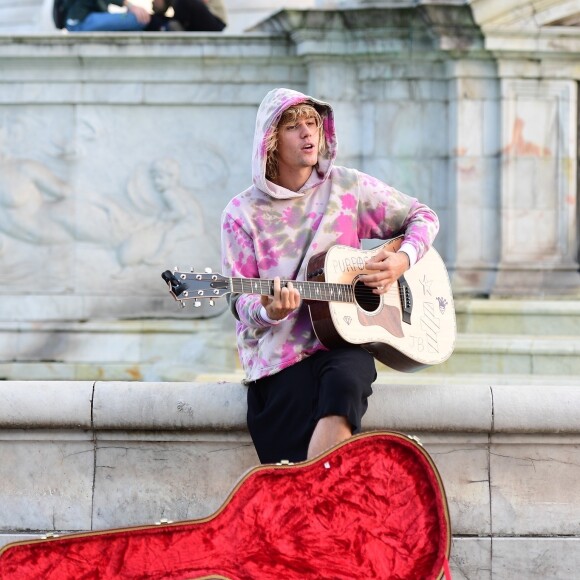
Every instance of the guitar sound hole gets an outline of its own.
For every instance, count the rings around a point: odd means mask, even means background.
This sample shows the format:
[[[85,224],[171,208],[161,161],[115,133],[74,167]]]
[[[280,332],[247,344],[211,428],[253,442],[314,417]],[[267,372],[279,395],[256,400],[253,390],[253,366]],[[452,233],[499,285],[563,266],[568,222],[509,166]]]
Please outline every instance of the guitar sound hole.
[[[379,308],[381,300],[380,296],[373,293],[371,288],[370,288],[361,282],[357,281],[355,284],[354,289],[355,300],[360,307],[367,312],[374,312]]]

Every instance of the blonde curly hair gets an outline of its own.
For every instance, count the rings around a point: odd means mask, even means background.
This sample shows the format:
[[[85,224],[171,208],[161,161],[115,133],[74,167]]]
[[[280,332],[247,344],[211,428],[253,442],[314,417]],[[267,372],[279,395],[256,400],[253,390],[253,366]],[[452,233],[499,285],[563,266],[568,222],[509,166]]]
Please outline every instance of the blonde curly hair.
[[[292,106],[285,110],[280,119],[277,125],[265,138],[266,154],[266,178],[274,182],[278,176],[278,159],[277,152],[279,128],[284,125],[289,124],[293,124],[302,119],[315,118],[317,123],[319,134],[319,139],[318,154],[322,155],[326,152],[327,146],[324,132],[322,115],[310,104],[304,103]]]

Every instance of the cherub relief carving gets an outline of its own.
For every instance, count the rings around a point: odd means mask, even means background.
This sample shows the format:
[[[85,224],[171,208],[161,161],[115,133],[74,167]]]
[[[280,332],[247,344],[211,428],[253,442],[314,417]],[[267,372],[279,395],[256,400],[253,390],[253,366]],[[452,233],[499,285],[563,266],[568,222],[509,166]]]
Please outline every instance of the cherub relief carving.
[[[126,188],[111,193],[71,184],[57,174],[50,163],[44,163],[28,157],[27,139],[14,140],[14,127],[22,123],[13,117],[0,123],[0,264],[21,278],[33,271],[42,270],[43,279],[55,290],[62,291],[64,287],[62,281],[72,269],[95,291],[103,290],[109,282],[123,279],[125,269],[137,268],[145,274],[155,268],[161,269],[180,264],[189,267],[193,259],[204,260],[200,266],[219,264],[219,244],[215,234],[205,227],[206,216],[198,198],[199,192],[227,178],[227,165],[218,154],[210,154],[187,165],[188,175],[197,179],[195,189],[184,183],[179,162],[174,157],[162,156],[136,166],[129,176]],[[74,137],[66,150],[58,151],[58,157],[67,164],[81,162],[84,156]],[[96,263],[109,275],[102,280],[95,272]],[[29,136],[32,132],[28,126],[22,128],[21,137]],[[71,168],[66,166],[60,173],[70,172]],[[154,285],[147,274],[147,284]],[[16,150],[21,155],[9,155]],[[45,151],[44,156],[55,153]],[[27,118],[26,123],[34,122]]]
[[[140,227],[134,230],[117,249],[117,255],[121,264],[125,266],[136,265],[140,263],[157,263],[175,253],[182,253],[183,246],[191,247],[206,236],[203,210],[193,190],[184,186],[181,180],[180,167],[176,159],[165,157],[153,161],[148,168],[138,167],[128,184],[127,191],[132,210],[139,214]]]
[[[47,208],[54,207],[62,200],[67,198],[71,192],[70,186],[57,176],[47,167],[41,163],[27,159],[14,159],[0,158],[0,231],[10,237],[24,242],[38,244],[49,244],[62,243],[71,239],[68,235],[45,218]]]
[[[41,272],[45,284],[55,288],[57,280],[64,279],[67,267],[66,260],[53,260],[53,253],[64,254],[57,250],[72,241],[70,234],[50,219],[51,212],[65,200],[70,197],[72,192],[70,186],[46,165],[38,160],[8,155],[8,137],[14,138],[20,127],[16,119],[9,127],[0,124],[0,264],[4,272],[11,274],[3,278],[2,286],[14,284],[22,285],[22,281],[32,273]]]

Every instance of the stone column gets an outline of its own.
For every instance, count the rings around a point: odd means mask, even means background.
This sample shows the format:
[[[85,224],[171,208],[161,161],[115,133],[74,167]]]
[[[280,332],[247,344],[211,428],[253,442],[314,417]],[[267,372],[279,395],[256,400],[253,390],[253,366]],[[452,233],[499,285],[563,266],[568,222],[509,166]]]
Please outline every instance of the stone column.
[[[492,291],[496,295],[580,295],[580,281],[578,261],[578,194],[577,171],[578,109],[577,84],[580,79],[577,60],[580,37],[580,8],[578,3],[565,0],[506,0],[500,3],[492,0],[472,0],[470,4],[475,19],[483,31],[486,51],[496,60],[501,92],[501,157],[499,195],[500,252],[496,279]]]
[[[449,184],[449,219],[447,223],[449,243],[448,265],[456,295],[488,295],[493,286],[500,247],[499,192],[500,115],[499,106],[499,87],[495,62],[488,58],[451,61],[447,65],[449,80],[448,90],[449,106],[449,162],[448,166]]]
[[[509,295],[567,294],[580,292],[580,276],[578,272],[577,248],[577,84],[574,80],[550,78],[505,78],[501,80],[502,92],[502,118],[501,235],[501,252],[497,279],[494,289],[494,294]]]

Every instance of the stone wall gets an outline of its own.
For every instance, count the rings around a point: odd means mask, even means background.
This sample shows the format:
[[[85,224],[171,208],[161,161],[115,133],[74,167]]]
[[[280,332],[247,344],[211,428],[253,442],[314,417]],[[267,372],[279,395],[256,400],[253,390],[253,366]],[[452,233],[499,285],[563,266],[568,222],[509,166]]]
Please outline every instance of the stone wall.
[[[0,382],[0,535],[0,544],[37,537],[47,532],[58,533],[150,524],[165,518],[174,521],[203,518],[218,509],[243,473],[258,462],[245,427],[245,388],[238,383]],[[387,429],[418,436],[440,471],[448,498],[453,535],[452,569],[455,580],[510,580],[514,578],[566,580],[575,576],[580,564],[580,395],[577,380],[566,383],[478,383],[418,385],[377,385],[364,421],[364,430]]]
[[[535,10],[533,19],[518,1],[520,20],[489,2],[471,3],[402,2],[395,5],[280,11],[252,32],[241,35],[170,34],[0,35],[0,231],[0,334],[2,375],[6,378],[156,378],[139,370],[145,354],[157,351],[159,364],[172,365],[171,350],[187,349],[186,360],[199,372],[205,365],[237,371],[231,340],[232,321],[223,315],[224,303],[181,312],[168,296],[159,273],[172,266],[219,269],[219,217],[227,201],[251,182],[250,155],[256,109],[267,90],[283,84],[333,102],[337,114],[340,164],[354,165],[429,203],[439,214],[442,226],[436,245],[447,264],[456,297],[493,296],[578,297],[577,148],[577,93],[580,28],[567,25],[564,3],[559,12]],[[175,319],[192,335],[181,347],[163,342]],[[139,341],[120,341],[121,335],[140,333]],[[108,372],[116,362],[124,366],[123,375]],[[77,374],[66,369],[69,360]]]

